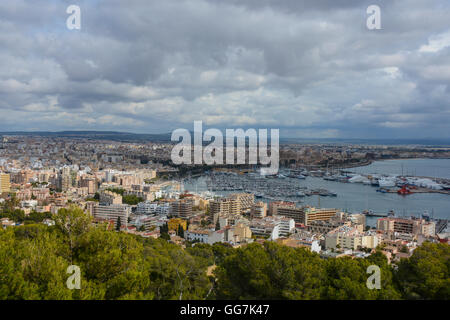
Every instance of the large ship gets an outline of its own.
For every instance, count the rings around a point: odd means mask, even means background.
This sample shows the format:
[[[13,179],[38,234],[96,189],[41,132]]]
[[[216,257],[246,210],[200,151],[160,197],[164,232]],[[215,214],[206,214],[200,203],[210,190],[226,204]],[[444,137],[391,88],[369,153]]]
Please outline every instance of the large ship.
[[[380,178],[378,181],[379,187],[394,187],[396,186],[396,182],[394,178]]]

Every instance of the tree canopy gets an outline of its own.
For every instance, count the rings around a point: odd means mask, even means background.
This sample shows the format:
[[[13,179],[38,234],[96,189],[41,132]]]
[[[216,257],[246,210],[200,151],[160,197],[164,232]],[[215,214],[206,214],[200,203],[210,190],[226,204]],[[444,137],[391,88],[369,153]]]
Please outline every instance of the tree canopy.
[[[448,244],[425,243],[415,250],[411,258],[401,260],[396,271],[381,252],[377,252],[366,258],[336,258],[324,259],[304,248],[292,248],[272,242],[254,243],[237,249],[221,242],[213,245],[200,243],[188,244],[185,249],[166,240],[147,238],[107,229],[105,225],[93,225],[89,216],[77,207],[73,206],[54,215],[55,225],[31,224],[0,230],[0,299],[321,299],[450,299],[449,265],[450,251]],[[371,290],[367,288],[367,267],[374,264],[381,269],[381,290]],[[81,271],[81,289],[68,290],[66,283],[69,276],[66,269],[71,265],[77,265]]]

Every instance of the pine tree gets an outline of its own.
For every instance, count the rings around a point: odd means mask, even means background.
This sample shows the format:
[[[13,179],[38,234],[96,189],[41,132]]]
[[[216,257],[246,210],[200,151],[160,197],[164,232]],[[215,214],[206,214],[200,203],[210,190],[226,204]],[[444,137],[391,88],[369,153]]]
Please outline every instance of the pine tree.
[[[181,224],[179,225],[178,226],[178,233],[177,231],[178,236],[184,238],[184,230]]]
[[[160,231],[161,235],[163,233],[168,233],[168,224],[166,223],[164,224],[160,227]]]
[[[220,230],[220,225],[219,220],[217,220],[215,228],[216,231]]]
[[[121,222],[120,217],[117,217],[116,227],[116,231],[120,231],[121,229]]]

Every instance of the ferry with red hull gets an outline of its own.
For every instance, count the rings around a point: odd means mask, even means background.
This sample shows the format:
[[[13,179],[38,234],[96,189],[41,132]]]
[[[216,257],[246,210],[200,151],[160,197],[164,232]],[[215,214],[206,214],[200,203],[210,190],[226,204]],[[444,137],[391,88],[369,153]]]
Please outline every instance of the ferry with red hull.
[[[405,195],[412,194],[411,190],[405,185],[403,185],[402,188],[397,191],[397,193],[401,195]]]

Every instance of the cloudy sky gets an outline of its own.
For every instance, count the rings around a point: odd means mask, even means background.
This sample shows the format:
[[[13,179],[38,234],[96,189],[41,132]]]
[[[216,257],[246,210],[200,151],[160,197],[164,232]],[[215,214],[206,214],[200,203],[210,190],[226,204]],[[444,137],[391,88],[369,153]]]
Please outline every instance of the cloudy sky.
[[[157,0],[58,0],[0,0],[0,131],[27,130],[111,130],[141,133],[169,132],[177,128],[193,128],[193,120],[202,120],[206,126],[220,128],[279,128],[281,136],[363,138],[403,138],[450,137],[450,1],[446,0],[222,0]],[[381,7],[381,30],[368,30],[366,26],[367,8],[371,3]],[[71,3],[81,7],[81,30],[68,30],[66,9]]]

